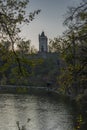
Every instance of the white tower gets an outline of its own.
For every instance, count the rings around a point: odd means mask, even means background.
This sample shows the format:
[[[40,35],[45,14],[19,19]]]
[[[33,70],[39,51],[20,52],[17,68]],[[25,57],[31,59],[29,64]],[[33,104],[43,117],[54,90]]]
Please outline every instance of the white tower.
[[[45,35],[43,31],[40,36],[39,34],[39,52],[48,52],[48,39]]]

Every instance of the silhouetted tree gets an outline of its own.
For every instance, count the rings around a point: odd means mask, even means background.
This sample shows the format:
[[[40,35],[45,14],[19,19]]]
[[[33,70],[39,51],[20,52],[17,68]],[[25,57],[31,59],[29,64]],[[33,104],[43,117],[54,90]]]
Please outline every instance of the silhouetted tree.
[[[41,10],[37,10],[35,11],[30,13],[26,13],[26,8],[28,4],[29,0],[0,0],[0,36],[1,40],[6,40],[4,41],[8,40],[11,44],[12,48],[12,52],[13,51],[19,66],[20,72],[22,71],[21,68],[20,61],[18,56],[15,51],[14,46],[14,44],[18,43],[20,38],[18,35],[21,31],[20,26],[18,25],[22,24],[21,25],[30,23],[30,21],[32,21],[34,19],[35,15],[39,13],[40,11]]]

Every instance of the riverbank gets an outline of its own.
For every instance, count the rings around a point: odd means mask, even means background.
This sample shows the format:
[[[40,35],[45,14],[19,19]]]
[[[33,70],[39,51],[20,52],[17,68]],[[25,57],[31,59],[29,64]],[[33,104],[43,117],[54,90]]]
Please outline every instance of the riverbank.
[[[0,93],[12,93],[13,94],[18,93],[16,94],[20,93],[18,94],[22,93],[23,94],[32,93],[33,90],[38,91],[39,88],[39,90],[43,90],[43,89],[47,91],[47,88],[43,87],[39,87],[29,86],[23,86],[17,85],[19,86],[15,85],[1,85],[0,88]]]

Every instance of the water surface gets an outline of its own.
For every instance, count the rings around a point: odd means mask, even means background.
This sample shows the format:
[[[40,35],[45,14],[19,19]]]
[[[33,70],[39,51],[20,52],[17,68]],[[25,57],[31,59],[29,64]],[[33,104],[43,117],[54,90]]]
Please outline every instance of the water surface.
[[[59,99],[61,98],[55,98],[51,95],[46,94],[41,96],[42,95],[22,95],[4,94],[0,94],[0,130],[18,130],[16,122],[18,121],[20,122],[20,126],[24,125],[26,126],[26,130],[73,130],[73,110],[72,105],[66,103],[61,100]],[[30,121],[26,121],[29,119],[30,119]]]

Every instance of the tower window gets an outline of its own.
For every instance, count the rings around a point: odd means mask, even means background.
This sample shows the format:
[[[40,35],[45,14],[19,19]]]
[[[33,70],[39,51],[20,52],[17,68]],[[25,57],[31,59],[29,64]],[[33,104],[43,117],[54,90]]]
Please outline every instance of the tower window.
[[[41,52],[44,52],[44,48],[45,47],[41,46]]]

